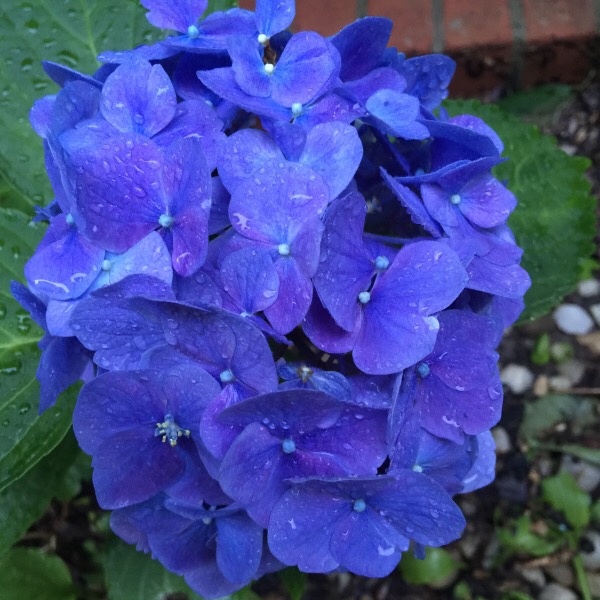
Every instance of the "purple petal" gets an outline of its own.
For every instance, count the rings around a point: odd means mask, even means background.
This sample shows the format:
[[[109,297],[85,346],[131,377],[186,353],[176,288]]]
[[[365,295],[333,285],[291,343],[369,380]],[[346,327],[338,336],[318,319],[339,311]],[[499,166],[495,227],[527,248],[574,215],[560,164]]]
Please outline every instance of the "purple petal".
[[[141,0],[142,5],[149,10],[146,16],[149,22],[156,27],[160,29],[168,29],[183,32],[187,32],[189,26],[196,24],[207,8],[208,0],[179,0],[175,3],[168,0]]]
[[[214,109],[203,100],[188,100],[177,105],[175,115],[172,120],[158,135],[154,136],[153,141],[161,147],[168,147],[178,139],[191,137],[200,141],[203,154],[209,162],[209,167],[211,171],[217,166],[214,164],[217,147],[225,138],[223,131],[224,125]]]
[[[505,222],[516,206],[517,202],[513,194],[497,180],[490,175],[485,175],[471,181],[460,190],[460,198],[459,209],[469,221],[478,226],[485,228],[492,228]]]
[[[252,129],[243,129],[230,136],[221,147],[218,163],[219,174],[224,186],[232,193],[241,182],[247,179],[261,167],[274,160],[283,160],[283,155],[273,140],[263,131]]]
[[[361,194],[353,193],[334,202],[326,213],[325,226],[321,248],[321,257],[318,271],[314,278],[315,285],[322,303],[340,327],[349,332],[353,331],[360,311],[358,294],[368,289],[375,269],[362,244],[362,235],[367,207]]]
[[[161,131],[172,119],[175,114],[177,99],[169,77],[160,65],[151,65],[148,61],[137,60],[127,62],[119,66],[107,79],[102,90],[101,112],[108,122],[122,132],[136,132],[149,137]]]
[[[38,250],[25,265],[25,276],[32,291],[37,295],[46,295],[50,298],[60,300],[67,300],[75,298],[83,294],[97,277],[104,257],[104,252],[102,248],[91,242],[78,232],[75,227],[70,227],[66,231],[64,236]]]
[[[339,52],[342,60],[342,66],[339,78],[343,81],[358,79],[366,75],[381,64],[383,57],[392,29],[392,21],[388,19],[379,17],[367,17],[358,20],[347,26],[331,38],[331,42]]]
[[[249,314],[253,314],[265,310],[276,301],[279,291],[279,278],[275,267],[269,253],[265,251],[246,248],[230,254],[226,257],[221,266],[220,277],[224,289],[233,302],[234,309]]]
[[[272,76],[272,99],[282,106],[289,107],[296,103],[304,104],[315,98],[328,81],[335,68],[335,64],[326,41],[315,32],[303,32],[293,36],[288,43],[277,64]]]
[[[265,35],[269,38],[274,35],[288,28],[294,19],[295,15],[295,0],[257,0],[256,5],[256,26],[259,34]]]
[[[329,186],[330,198],[336,198],[348,185],[354,176],[363,156],[363,147],[355,127],[338,122],[317,125],[308,132],[304,149],[298,161],[309,167],[322,176]]]
[[[448,86],[456,68],[456,62],[448,56],[437,54],[423,56],[415,57],[405,60],[400,69],[407,82],[407,90],[412,96],[416,96],[427,110],[434,110],[448,95]]]
[[[461,493],[468,493],[484,487],[493,481],[495,477],[495,466],[496,462],[495,445],[491,432],[487,431],[477,435],[478,445],[478,454],[475,462],[469,472],[463,477],[463,485]]]
[[[441,237],[442,233],[437,223],[433,220],[421,199],[407,187],[400,184],[397,179],[390,176],[385,169],[381,168],[381,174],[383,179],[387,186],[406,209],[410,215],[413,222],[421,226],[435,238]]]
[[[228,41],[228,51],[231,57],[232,63],[232,68],[235,75],[235,80],[243,92],[251,96],[266,98],[271,95],[272,83],[271,75],[266,72],[260,48],[260,46],[255,39],[242,36],[232,36]]]
[[[367,111],[380,122],[382,123],[389,133],[408,140],[422,140],[430,137],[429,130],[416,120],[419,116],[420,112],[418,100],[412,96],[391,90],[383,89],[371,96],[366,104]]]
[[[322,490],[317,487],[308,489],[304,486],[295,486],[280,499],[272,511],[268,529],[268,540],[270,549],[277,558],[288,565],[296,565],[303,571],[320,573],[332,571],[339,566],[330,549],[330,541],[333,530],[342,516],[351,510],[344,500],[333,496],[327,489]]]
[[[109,130],[107,125],[103,127],[95,126],[66,132],[61,137],[61,142],[68,155],[68,161],[74,175],[74,190],[77,206],[76,222],[87,237],[112,252],[123,252],[157,227],[159,218],[166,208],[162,190],[161,170],[164,160],[161,150],[147,138],[135,133],[120,134]]]

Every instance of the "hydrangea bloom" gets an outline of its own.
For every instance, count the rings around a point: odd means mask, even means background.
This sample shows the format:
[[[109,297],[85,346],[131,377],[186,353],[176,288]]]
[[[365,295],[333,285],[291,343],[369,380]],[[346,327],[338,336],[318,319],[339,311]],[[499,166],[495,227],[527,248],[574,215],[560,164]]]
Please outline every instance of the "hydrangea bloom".
[[[38,376],[42,384],[41,411],[52,405],[63,390],[79,378],[85,381],[73,417],[75,435],[93,461],[93,479],[100,506],[112,510],[111,527],[126,541],[155,556],[207,599],[229,594],[268,572],[294,565],[307,572],[346,570],[372,578],[393,571],[404,551],[422,552],[459,538],[465,521],[452,497],[487,485],[494,477],[493,443],[489,431],[499,418],[502,401],[496,350],[504,328],[517,320],[529,282],[507,220],[517,201],[491,171],[502,159],[502,141],[483,121],[465,114],[450,119],[440,107],[455,66],[441,54],[408,59],[387,46],[393,23],[377,16],[360,19],[328,39],[313,32],[289,33],[295,11],[294,0],[257,0],[255,12],[237,9],[205,16],[208,0],[142,0],[152,25],[177,32],[156,45],[102,53],[103,65],[92,77],[50,62],[44,68],[63,90],[34,104],[30,121],[42,139],[55,201],[38,215],[49,222],[46,235],[24,270],[28,285],[13,284],[13,294],[45,330]]]

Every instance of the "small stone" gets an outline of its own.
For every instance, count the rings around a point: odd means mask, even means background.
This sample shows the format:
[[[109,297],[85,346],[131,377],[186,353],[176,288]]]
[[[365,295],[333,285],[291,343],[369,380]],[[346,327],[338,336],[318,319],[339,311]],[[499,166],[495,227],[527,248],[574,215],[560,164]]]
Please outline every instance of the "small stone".
[[[558,584],[567,588],[572,587],[574,582],[574,574],[570,565],[564,563],[560,563],[545,568],[548,575]]]
[[[504,368],[501,373],[501,382],[508,387],[510,391],[516,394],[521,394],[530,389],[534,381],[534,375],[527,367],[511,363]]]
[[[586,575],[591,594],[593,598],[600,598],[600,573],[592,573],[588,572]]]
[[[554,391],[563,391],[568,390],[572,387],[570,381],[567,377],[561,376],[553,376],[555,377],[550,377],[548,381],[550,389]]]
[[[517,568],[522,578],[528,583],[540,588],[544,587],[546,584],[546,576],[541,568]]]
[[[594,319],[599,326],[600,324],[600,304],[595,304],[589,307],[589,309]]]
[[[544,588],[539,597],[539,600],[578,600],[578,596],[572,590],[555,583],[553,583]]]
[[[586,367],[584,363],[576,359],[572,359],[560,364],[559,364],[557,368],[560,375],[567,378],[572,386],[579,384],[585,375]]]
[[[549,389],[548,377],[545,375],[540,375],[536,380],[533,387],[533,391],[536,396],[544,396],[548,393]]]
[[[505,454],[511,451],[512,447],[510,437],[507,431],[502,427],[499,426],[492,429],[492,434],[496,447],[496,454]]]
[[[594,322],[588,313],[581,307],[575,304],[563,304],[554,312],[553,317],[557,327],[565,333],[572,335],[583,335],[591,332],[594,326]]]
[[[600,294],[600,281],[594,279],[590,279],[579,282],[577,289],[580,296],[587,298],[595,296]]]
[[[588,531],[583,534],[582,542],[585,542],[580,547],[580,556],[581,554],[583,564],[586,570],[592,571],[596,571],[600,570],[600,533],[596,531]]]
[[[459,548],[462,554],[466,559],[471,560],[476,554],[478,552],[479,548],[483,541],[483,536],[476,533],[468,533],[460,540],[459,544]]]
[[[600,355],[600,331],[596,331],[582,336],[577,336],[577,341],[584,346],[589,349],[592,353],[596,355]]]

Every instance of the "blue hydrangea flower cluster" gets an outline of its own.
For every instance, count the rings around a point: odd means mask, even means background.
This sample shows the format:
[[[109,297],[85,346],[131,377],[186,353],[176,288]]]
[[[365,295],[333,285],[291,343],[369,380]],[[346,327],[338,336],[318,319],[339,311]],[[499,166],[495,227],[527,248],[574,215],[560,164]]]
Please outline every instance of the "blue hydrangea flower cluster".
[[[306,572],[348,571],[370,577],[387,576],[409,548],[416,555],[459,538],[466,522],[451,497],[487,485],[494,477],[494,449],[489,430],[499,419],[503,399],[495,351],[503,332],[520,314],[529,277],[519,265],[521,254],[506,223],[517,200],[490,172],[501,161],[502,141],[482,120],[465,114],[451,118],[439,107],[455,68],[452,60],[440,54],[408,59],[388,45],[392,24],[385,18],[361,18],[329,39],[312,32],[289,33],[295,10],[294,0],[257,0],[255,13],[237,8],[203,17],[208,0],[142,0],[152,25],[180,32],[154,45],[100,55],[104,64],[92,77],[50,62],[44,69],[63,89],[36,102],[30,118],[43,143],[55,200],[37,216],[50,222],[47,233],[25,270],[28,287],[13,283],[13,293],[46,331],[38,373],[42,386],[40,411],[53,405],[61,391],[80,378],[85,381],[72,420],[81,448],[93,457],[93,481],[100,506],[112,510],[111,524],[117,535],[158,559],[208,599],[225,595],[272,571],[294,564]]]

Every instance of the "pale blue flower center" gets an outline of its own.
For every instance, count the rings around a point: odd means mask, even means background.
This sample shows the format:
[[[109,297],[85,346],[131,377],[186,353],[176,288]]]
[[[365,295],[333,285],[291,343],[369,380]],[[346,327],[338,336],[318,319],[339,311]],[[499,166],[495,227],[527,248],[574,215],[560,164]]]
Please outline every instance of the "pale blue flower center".
[[[293,117],[297,117],[302,114],[303,109],[303,105],[297,102],[292,104],[291,109]]]
[[[265,34],[259,34],[258,37],[258,43],[262,45],[262,46],[266,46],[269,41],[269,37]]]
[[[220,379],[222,383],[229,383],[233,381],[235,377],[234,376],[233,372],[229,369],[222,371],[219,376]]]
[[[68,213],[65,218],[66,219],[66,223],[70,226],[72,226],[76,223],[75,222],[73,215],[70,213]]]
[[[387,257],[383,256],[378,256],[375,260],[375,265],[376,269],[381,271],[386,270],[389,266],[389,260]]]
[[[112,263],[110,260],[106,259],[102,262],[102,263],[101,267],[103,271],[110,271],[112,267]]]
[[[457,205],[460,204],[461,200],[462,200],[460,195],[458,194],[454,194],[450,197],[450,201],[453,205]]]
[[[281,444],[283,452],[287,454],[293,453],[296,449],[296,446],[293,440],[292,440],[288,438],[283,440]]]
[[[363,291],[358,294],[358,299],[361,304],[365,304],[369,302],[371,300],[371,296],[369,292],[367,291]]]
[[[266,63],[264,66],[264,70],[267,75],[271,75],[274,71],[274,65],[270,63]]]
[[[196,38],[198,37],[200,32],[199,31],[198,27],[195,25],[190,25],[187,30],[187,33],[190,38]]]
[[[357,499],[356,501],[355,499],[353,506],[353,510],[356,512],[364,512],[366,509],[366,504],[364,500],[362,499]]]
[[[168,228],[172,226],[174,222],[174,218],[171,216],[166,214],[162,214],[159,218],[159,223],[161,227]]]
[[[422,378],[424,378],[428,376],[430,372],[430,368],[428,364],[424,362],[421,362],[417,367],[417,371],[418,375]]]
[[[290,254],[290,247],[287,243],[283,243],[278,245],[278,253],[282,256],[289,256]]]

